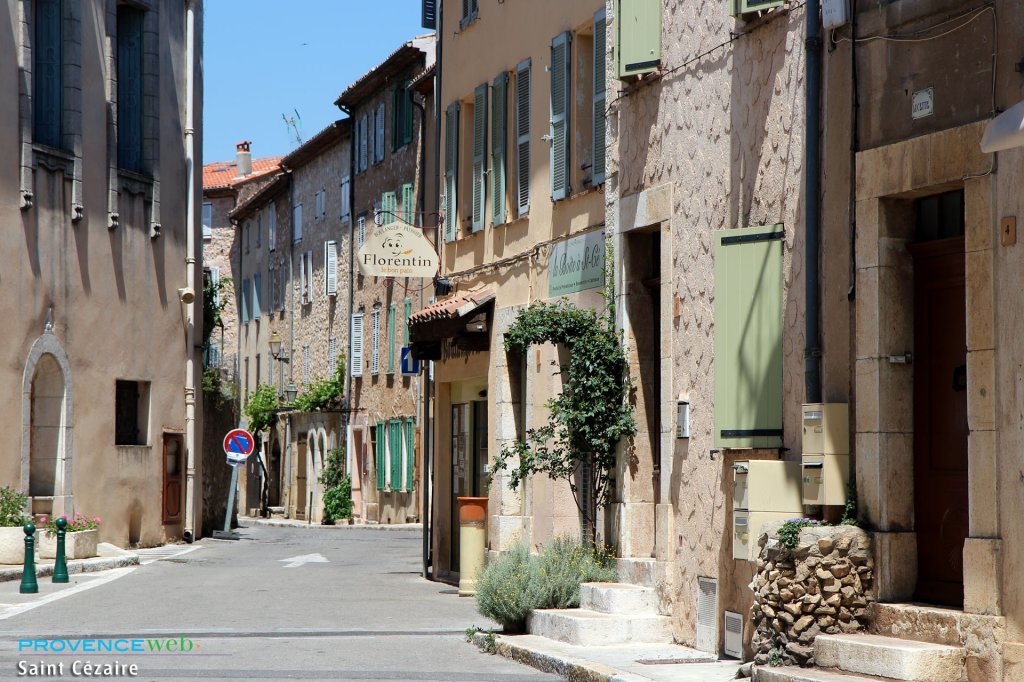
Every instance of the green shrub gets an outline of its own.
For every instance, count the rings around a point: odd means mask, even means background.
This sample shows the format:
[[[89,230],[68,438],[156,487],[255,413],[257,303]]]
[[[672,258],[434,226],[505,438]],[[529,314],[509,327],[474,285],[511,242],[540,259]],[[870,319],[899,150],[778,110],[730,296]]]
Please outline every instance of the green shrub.
[[[520,541],[487,565],[478,579],[476,593],[477,609],[483,615],[499,623],[508,631],[520,631],[524,629],[527,616],[532,609],[537,608],[537,592],[533,584],[536,576],[536,558],[531,556],[528,546]]]
[[[537,608],[574,608],[580,605],[580,584],[584,582],[613,582],[618,578],[612,558],[607,551],[591,547],[576,539],[566,536],[559,536],[547,545],[543,553],[537,562],[535,587],[537,592]]]
[[[24,514],[28,501],[28,497],[11,488],[6,486],[0,489],[0,526],[5,527],[14,527],[23,525],[28,522],[28,517]]]

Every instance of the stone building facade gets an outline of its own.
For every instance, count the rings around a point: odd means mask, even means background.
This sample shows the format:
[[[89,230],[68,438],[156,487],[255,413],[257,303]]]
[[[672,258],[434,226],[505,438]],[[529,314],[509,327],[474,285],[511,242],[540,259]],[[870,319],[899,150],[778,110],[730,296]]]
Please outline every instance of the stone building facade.
[[[0,411],[22,425],[4,433],[0,482],[29,494],[33,514],[82,513],[103,518],[99,538],[118,545],[160,545],[201,529],[201,420],[194,419],[202,400],[196,393],[201,365],[188,343],[190,323],[201,316],[201,295],[189,302],[188,281],[202,276],[188,265],[201,259],[199,137],[192,134],[202,118],[202,3],[147,0],[129,5],[91,0],[67,3],[21,0],[6,2],[0,50],[0,93],[0,220],[7,227],[2,236],[5,336],[2,376],[9,389],[0,401]]]

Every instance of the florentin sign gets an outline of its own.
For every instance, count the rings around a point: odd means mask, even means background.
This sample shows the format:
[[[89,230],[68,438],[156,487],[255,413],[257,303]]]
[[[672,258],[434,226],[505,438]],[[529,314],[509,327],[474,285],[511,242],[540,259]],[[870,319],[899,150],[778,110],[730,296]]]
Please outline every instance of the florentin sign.
[[[433,278],[439,267],[439,257],[420,228],[407,225],[403,223],[393,223],[374,228],[358,252],[358,265],[360,273],[368,276]]]

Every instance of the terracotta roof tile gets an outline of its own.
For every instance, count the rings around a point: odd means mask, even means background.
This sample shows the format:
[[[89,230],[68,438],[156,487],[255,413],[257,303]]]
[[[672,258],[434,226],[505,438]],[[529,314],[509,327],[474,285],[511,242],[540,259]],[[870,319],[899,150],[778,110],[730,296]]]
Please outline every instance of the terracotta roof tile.
[[[253,173],[241,178],[237,177],[237,165],[234,160],[208,163],[203,166],[203,189],[206,190],[227,188],[253,180],[277,169],[283,157],[279,156],[252,159]]]

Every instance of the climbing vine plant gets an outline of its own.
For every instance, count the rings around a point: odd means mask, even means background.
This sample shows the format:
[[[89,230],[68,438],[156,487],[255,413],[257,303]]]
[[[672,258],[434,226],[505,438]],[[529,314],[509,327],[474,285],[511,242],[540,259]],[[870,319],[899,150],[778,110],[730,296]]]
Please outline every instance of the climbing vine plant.
[[[568,481],[581,514],[584,536],[593,543],[597,508],[611,503],[611,475],[616,463],[616,450],[621,439],[633,436],[637,430],[628,398],[631,386],[626,370],[625,354],[614,324],[614,308],[610,291],[605,291],[605,312],[580,308],[564,300],[553,303],[536,302],[521,311],[504,337],[505,352],[524,355],[530,346],[545,343],[561,344],[568,352],[567,379],[562,393],[546,403],[550,416],[547,424],[527,431],[524,439],[503,448],[496,458],[494,470],[510,470],[509,485],[514,490],[530,475],[539,474]]]

